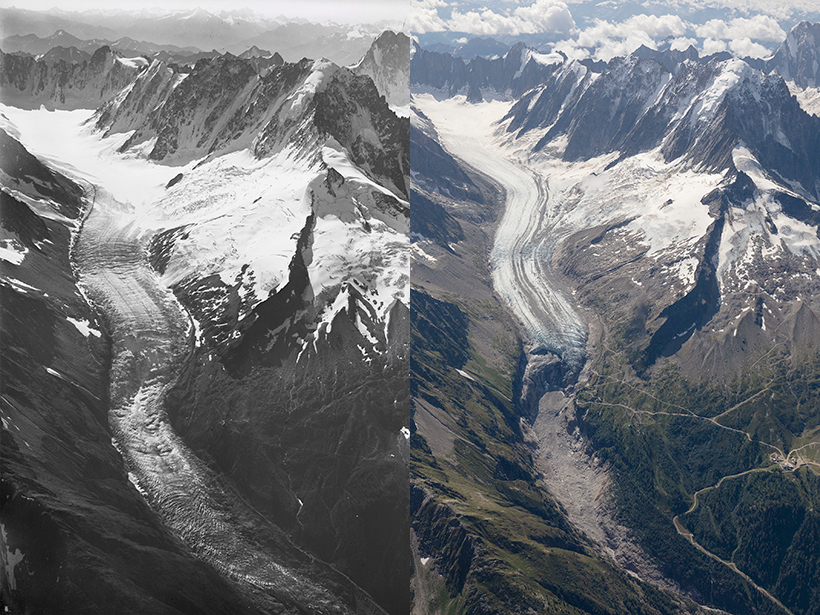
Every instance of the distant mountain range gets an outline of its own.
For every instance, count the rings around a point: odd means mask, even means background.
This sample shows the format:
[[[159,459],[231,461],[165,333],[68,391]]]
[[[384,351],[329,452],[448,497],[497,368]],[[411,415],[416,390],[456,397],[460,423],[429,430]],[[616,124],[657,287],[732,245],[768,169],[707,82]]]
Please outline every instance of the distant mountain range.
[[[141,55],[170,61],[194,61],[204,53],[213,56],[212,50],[240,54],[254,46],[272,53],[278,51],[286,61],[297,61],[305,57],[325,57],[341,65],[352,64],[360,59],[383,28],[378,25],[355,25],[315,24],[299,20],[267,19],[232,13],[217,15],[201,9],[160,15],[141,13],[60,12],[49,14],[14,8],[0,9],[0,20],[3,24],[5,36],[0,42],[0,47],[5,53],[20,52],[38,56],[55,47],[74,47],[89,54],[104,44],[128,56]]]

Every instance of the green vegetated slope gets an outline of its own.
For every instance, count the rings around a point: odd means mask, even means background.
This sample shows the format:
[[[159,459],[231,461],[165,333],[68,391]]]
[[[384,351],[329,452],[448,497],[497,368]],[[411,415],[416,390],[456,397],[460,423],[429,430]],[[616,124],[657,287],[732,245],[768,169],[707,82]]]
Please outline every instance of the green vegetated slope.
[[[532,456],[519,427],[520,415],[513,400],[521,349],[514,322],[493,295],[485,262],[492,219],[493,187],[474,179],[482,195],[467,203],[442,202],[430,194],[412,193],[412,203],[424,199],[424,210],[434,213],[437,223],[428,227],[444,231],[439,236],[417,241],[413,267],[411,380],[414,420],[411,442],[411,501],[414,566],[413,584],[414,613],[667,613],[698,612],[697,605],[632,578],[598,555],[584,536],[569,524],[561,508],[545,489],[534,468]],[[413,224],[422,223],[414,209]]]
[[[617,272],[578,280],[578,297],[599,316],[604,332],[598,353],[592,360],[590,381],[577,397],[578,413],[593,448],[611,465],[616,479],[615,498],[624,523],[633,528],[645,552],[659,561],[662,572],[703,603],[734,613],[820,613],[819,480],[820,360],[802,322],[817,320],[812,310],[797,299],[780,305],[763,327],[755,322],[755,307],[771,297],[723,296],[719,313],[672,356],[662,357],[647,369],[642,359],[649,336],[639,286],[614,298],[612,293],[627,287]],[[709,357],[722,356],[720,369],[702,369]]]

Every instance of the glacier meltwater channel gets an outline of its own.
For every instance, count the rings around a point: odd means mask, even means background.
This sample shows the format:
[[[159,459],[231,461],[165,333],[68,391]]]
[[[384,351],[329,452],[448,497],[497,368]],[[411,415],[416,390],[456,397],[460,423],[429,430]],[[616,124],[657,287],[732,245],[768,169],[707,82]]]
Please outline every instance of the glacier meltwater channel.
[[[330,591],[298,571],[277,562],[273,553],[262,545],[252,529],[266,522],[220,481],[174,432],[164,407],[165,396],[175,382],[190,350],[190,317],[148,262],[148,247],[153,231],[141,227],[133,205],[124,201],[123,185],[136,187],[146,180],[147,165],[135,161],[117,162],[105,151],[89,149],[100,139],[78,121],[80,112],[21,112],[7,107],[3,114],[14,122],[29,149],[84,186],[90,207],[74,244],[73,255],[83,293],[105,318],[112,341],[109,420],[115,447],[120,451],[131,479],[163,523],[200,557],[227,576],[313,613],[351,613]],[[146,189],[133,195],[135,199],[145,197]],[[158,167],[165,176],[169,169]],[[373,607],[366,597],[362,602]]]
[[[448,151],[479,171],[499,182],[506,191],[506,206],[495,236],[490,262],[495,289],[522,322],[534,346],[533,352],[549,351],[561,357],[568,366],[580,371],[586,340],[586,329],[552,267],[552,254],[559,241],[567,235],[558,218],[552,216],[549,208],[547,180],[510,156],[497,142],[495,122],[509,109],[509,103],[499,102],[472,104],[459,97],[437,101],[431,94],[414,94],[414,102],[434,124],[442,144]]]

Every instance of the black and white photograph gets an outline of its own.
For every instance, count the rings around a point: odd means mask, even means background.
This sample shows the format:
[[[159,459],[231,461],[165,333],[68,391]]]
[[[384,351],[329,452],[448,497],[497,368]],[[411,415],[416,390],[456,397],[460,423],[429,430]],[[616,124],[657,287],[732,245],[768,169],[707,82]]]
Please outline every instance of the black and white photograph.
[[[409,371],[408,37],[401,33],[402,14],[325,2],[206,6],[183,2],[159,8],[137,2],[115,8],[100,2],[65,10],[3,7],[2,72],[2,461],[3,603],[9,613],[408,613],[410,564],[408,535]]]

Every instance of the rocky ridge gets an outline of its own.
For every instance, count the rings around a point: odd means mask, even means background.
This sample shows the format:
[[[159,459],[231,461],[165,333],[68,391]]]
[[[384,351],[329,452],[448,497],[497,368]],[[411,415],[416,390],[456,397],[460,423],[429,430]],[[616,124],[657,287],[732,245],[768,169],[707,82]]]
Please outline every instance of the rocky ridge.
[[[409,65],[411,53],[411,39],[406,34],[387,31],[377,37],[360,62],[351,68],[355,74],[369,76],[377,88],[394,110],[399,110],[408,106],[410,102],[409,87]]]
[[[4,103],[24,108],[35,109],[42,105],[49,109],[95,108],[116,95],[133,81],[147,66],[147,61],[141,58],[129,59],[107,47],[100,47],[87,60],[82,56],[73,59],[83,60],[78,62],[60,58],[55,61],[50,58],[36,59],[32,57],[0,52],[0,86]]]

